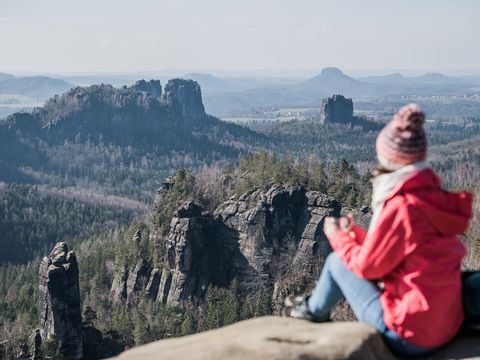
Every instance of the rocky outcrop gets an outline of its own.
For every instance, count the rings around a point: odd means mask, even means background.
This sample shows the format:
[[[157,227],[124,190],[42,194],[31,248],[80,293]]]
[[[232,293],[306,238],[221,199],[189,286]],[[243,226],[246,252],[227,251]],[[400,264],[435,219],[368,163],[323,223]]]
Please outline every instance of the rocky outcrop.
[[[149,298],[155,298],[160,302],[172,305],[182,305],[187,299],[197,303],[201,300],[208,286],[224,287],[229,285],[233,278],[237,278],[240,287],[250,292],[255,288],[275,287],[277,279],[285,277],[285,269],[294,267],[306,277],[313,280],[318,276],[322,262],[331,250],[322,231],[324,216],[340,214],[341,206],[336,200],[324,194],[312,191],[307,192],[303,187],[273,184],[269,187],[253,189],[240,196],[234,196],[222,204],[212,213],[204,212],[199,204],[192,202],[186,202],[175,212],[170,225],[170,232],[165,236],[153,225],[151,241],[163,244],[165,254],[162,259],[165,268],[152,270],[149,277],[144,270],[145,276],[138,287],[127,286],[125,291],[135,293],[145,289]],[[153,218],[156,211],[160,211],[164,198],[174,185],[174,179],[168,178],[157,194],[153,210]],[[117,274],[112,290],[114,297],[123,292],[127,270]],[[138,264],[134,271],[138,271]]]
[[[366,324],[357,322],[345,322],[317,324],[305,321],[288,318],[272,317],[265,317],[244,321],[219,329],[189,336],[159,341],[135,348],[119,355],[118,360],[153,360],[158,358],[160,353],[162,359],[209,360],[237,359],[262,360],[266,359],[287,360],[305,359],[316,360],[346,359],[367,360],[392,360],[396,359],[385,345],[381,337],[374,328]],[[422,358],[431,360],[448,359],[468,359],[477,358],[480,354],[480,345],[477,334],[465,334],[438,352]]]
[[[354,121],[353,110],[353,102],[351,98],[346,98],[341,95],[333,95],[332,97],[324,98],[322,101],[320,109],[320,122],[323,124],[331,124],[335,123],[346,124],[352,123]]]
[[[111,298],[114,302],[119,303],[123,301],[127,298],[127,284],[129,272],[129,268],[127,264],[122,264],[120,268],[116,272],[112,284],[110,295]]]
[[[134,268],[129,274],[126,286],[127,305],[131,305],[137,303],[137,296],[140,291],[146,288],[147,284],[149,283],[150,275],[152,271],[151,267],[150,262],[145,259],[140,259]]]
[[[188,202],[176,211],[172,220],[167,246],[167,257],[168,271],[164,275],[168,281],[162,289],[162,298],[167,292],[166,303],[173,305],[177,305],[188,299],[198,300],[202,298],[207,287],[210,285],[226,287],[234,275],[233,257],[235,249],[229,246],[221,235],[222,223],[215,221],[211,214],[203,214],[199,204]]]
[[[182,110],[183,118],[187,123],[199,118],[206,117],[205,109],[203,104],[200,86],[196,81],[183,79],[172,79],[167,82],[165,89],[164,98],[167,104],[179,105]]]
[[[116,88],[108,84],[93,85],[89,87],[75,87],[60,96],[56,96],[46,102],[43,107],[36,108],[30,113],[17,113],[9,116],[4,130],[11,133],[21,131],[23,135],[39,137],[49,143],[62,144],[65,140],[74,141],[82,141],[78,134],[91,141],[111,142],[124,145],[135,143],[148,143],[157,144],[166,131],[187,131],[192,124],[200,126],[210,124],[204,108],[199,84],[191,80],[173,79],[166,84],[164,93],[159,80],[140,80],[130,87]]]
[[[135,91],[139,91],[148,93],[149,94],[154,97],[160,98],[162,94],[162,89],[161,84],[159,80],[152,80],[148,81],[148,82],[142,79],[142,80],[137,81],[132,87]]]
[[[78,274],[78,265],[74,252],[69,250],[66,243],[61,242],[55,245],[54,249],[48,257],[44,257],[41,262],[39,272],[39,296],[38,313],[40,321],[40,334],[42,339],[46,340],[54,338],[58,341],[60,348],[66,359],[81,359],[83,355],[81,324],[80,298]]]

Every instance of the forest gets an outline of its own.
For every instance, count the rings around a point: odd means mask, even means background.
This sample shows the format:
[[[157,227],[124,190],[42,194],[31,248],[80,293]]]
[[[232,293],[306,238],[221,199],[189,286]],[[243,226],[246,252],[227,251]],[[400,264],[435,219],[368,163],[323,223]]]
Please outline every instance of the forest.
[[[0,163],[2,167],[0,189],[0,340],[9,339],[19,347],[38,325],[38,271],[41,258],[49,253],[55,243],[66,240],[78,257],[83,326],[94,326],[126,348],[160,339],[190,334],[226,325],[244,319],[278,312],[278,300],[286,291],[303,290],[315,280],[318,269],[308,275],[292,265],[299,250],[302,237],[287,231],[275,239],[274,258],[255,291],[246,291],[246,274],[236,273],[222,286],[207,284],[201,296],[192,296],[178,304],[152,299],[147,293],[145,284],[125,301],[114,301],[111,286],[122,269],[131,270],[143,261],[163,274],[168,272],[173,261],[168,249],[174,237],[173,220],[180,222],[179,209],[186,203],[193,203],[201,209],[200,221],[218,226],[218,214],[226,203],[247,199],[257,190],[263,197],[276,186],[327,200],[332,208],[341,203],[342,211],[353,211],[361,217],[368,216],[371,197],[371,172],[375,164],[375,139],[379,129],[393,114],[383,112],[375,119],[374,128],[363,123],[321,125],[318,119],[252,122],[242,126],[227,123],[202,113],[184,115],[177,103],[131,88],[114,89],[107,86],[73,90],[48,102],[44,109],[13,115],[0,123]],[[448,190],[468,189],[480,195],[480,118],[470,118],[462,122],[437,121],[426,124],[429,147],[429,160]],[[464,263],[464,269],[478,269],[480,265],[480,219],[475,215],[468,232],[461,237],[469,251]],[[45,355],[61,357],[54,344],[45,343],[42,350]],[[347,319],[350,313],[341,307],[336,319]],[[136,129],[129,137],[125,137],[125,129]],[[161,120],[152,126],[153,117]],[[102,123],[98,130],[91,124]],[[307,203],[301,211],[314,205]],[[257,209],[251,200],[250,209]],[[475,214],[480,210],[476,201]]]

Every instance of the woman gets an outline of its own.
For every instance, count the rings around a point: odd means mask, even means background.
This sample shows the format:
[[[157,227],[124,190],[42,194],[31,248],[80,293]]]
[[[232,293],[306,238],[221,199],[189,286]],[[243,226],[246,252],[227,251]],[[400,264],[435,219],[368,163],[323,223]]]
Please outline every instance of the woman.
[[[402,108],[379,134],[376,143],[379,166],[374,174],[372,204],[373,215],[368,231],[355,224],[351,216],[338,219],[326,218],[324,226],[324,231],[334,251],[327,259],[318,282],[310,297],[300,297],[286,299],[287,314],[293,317],[319,321],[327,320],[331,309],[341,299],[346,298],[359,320],[372,325],[379,331],[391,349],[399,355],[408,356],[428,353],[447,343],[455,336],[463,321],[461,290],[461,262],[466,249],[456,236],[467,229],[472,210],[472,195],[468,193],[448,193],[441,188],[439,179],[426,163],[426,140],[423,125],[426,117],[418,105],[411,104]],[[382,284],[382,291],[376,284]]]

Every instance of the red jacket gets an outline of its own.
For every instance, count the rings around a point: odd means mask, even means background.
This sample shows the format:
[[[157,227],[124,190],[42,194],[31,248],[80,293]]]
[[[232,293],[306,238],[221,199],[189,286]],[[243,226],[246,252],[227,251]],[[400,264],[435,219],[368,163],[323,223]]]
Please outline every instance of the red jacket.
[[[409,178],[395,188],[386,200],[375,229],[369,233],[355,225],[350,233],[339,230],[334,233],[329,240],[333,248],[349,269],[362,278],[383,280],[385,287],[381,299],[386,326],[411,343],[423,347],[433,347],[445,344],[455,336],[463,321],[463,313],[461,293],[461,261],[465,254],[465,247],[456,236],[466,230],[471,216],[473,195],[469,193],[450,193],[441,189],[439,178],[429,168],[412,174]]]

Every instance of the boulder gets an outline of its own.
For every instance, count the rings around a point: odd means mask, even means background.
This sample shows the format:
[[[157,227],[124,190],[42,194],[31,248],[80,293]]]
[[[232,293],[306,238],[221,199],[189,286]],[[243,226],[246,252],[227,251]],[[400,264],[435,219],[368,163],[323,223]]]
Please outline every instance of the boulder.
[[[367,324],[356,322],[323,323],[319,324],[289,318],[273,317],[263,317],[240,322],[230,326],[198,334],[155,342],[132,349],[120,354],[118,360],[156,360],[160,357],[165,360],[171,359],[196,360],[206,359],[210,360],[237,359],[262,360],[266,359],[287,360],[303,359],[316,360],[346,359],[367,360],[392,360],[396,359],[389,350],[376,330]],[[470,333],[462,335],[453,342],[432,355],[423,357],[423,359],[437,360],[442,359],[468,359],[480,357],[480,344],[477,334]]]

